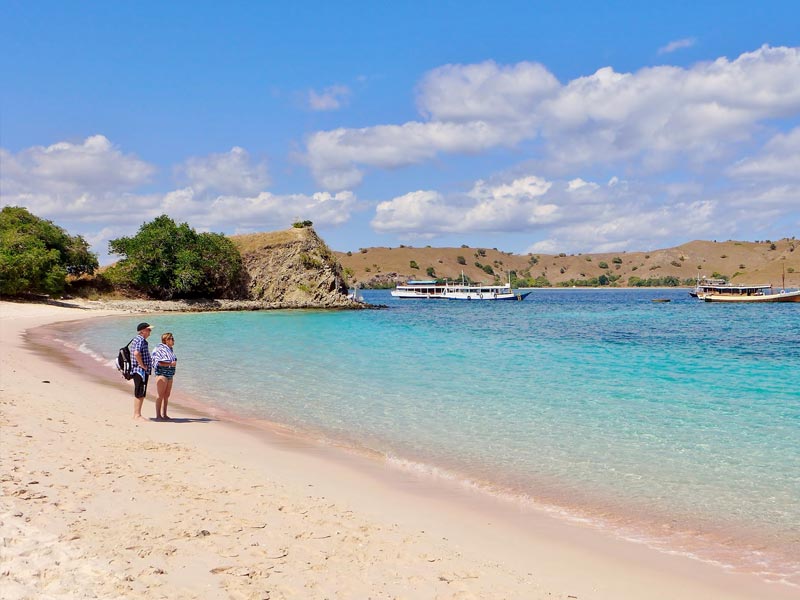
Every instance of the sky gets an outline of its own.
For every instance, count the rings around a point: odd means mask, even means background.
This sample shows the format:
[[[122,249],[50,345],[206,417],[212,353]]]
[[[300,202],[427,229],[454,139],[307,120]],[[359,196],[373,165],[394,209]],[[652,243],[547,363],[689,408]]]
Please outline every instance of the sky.
[[[0,205],[22,206],[88,240],[104,265],[119,257],[108,256],[108,240],[135,234],[141,225],[164,213],[199,230],[234,234],[285,229],[297,220],[309,220],[332,249],[345,251],[374,246],[484,246],[514,253],[564,253],[656,250],[698,239],[767,240],[800,234],[800,3],[794,1],[586,1],[290,2],[68,2],[0,0]]]

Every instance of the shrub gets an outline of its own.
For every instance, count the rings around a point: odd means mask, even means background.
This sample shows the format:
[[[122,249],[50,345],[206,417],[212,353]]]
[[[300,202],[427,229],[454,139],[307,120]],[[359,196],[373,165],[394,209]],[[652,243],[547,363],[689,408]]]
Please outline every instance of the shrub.
[[[598,265],[600,269],[608,269],[608,265],[605,261],[601,261]]]
[[[72,236],[51,221],[38,218],[23,207],[7,206],[0,211],[0,294],[14,295],[24,293],[60,294],[64,289],[67,275],[93,274],[98,265],[97,257],[90,252],[88,243],[80,236]]]
[[[612,259],[612,263],[617,264],[622,264],[623,260],[619,257],[615,257]]]
[[[482,267],[484,271],[485,272],[490,275],[494,275],[494,271],[491,265],[485,265]]]
[[[415,260],[411,260],[410,263],[410,268],[415,269],[419,269],[419,267]]]
[[[678,267],[678,268],[682,267],[682,263],[678,262],[680,261],[673,260],[670,264],[673,266]]]
[[[304,268],[309,269],[320,269],[323,265],[322,261],[306,253],[301,253],[299,257],[300,261]]]
[[[466,262],[465,257],[461,256],[458,256],[456,260],[457,260],[457,263],[462,265],[466,265]]]
[[[186,222],[179,225],[166,215],[161,215],[152,221],[142,225],[135,236],[119,238],[109,241],[109,253],[124,257],[108,271],[114,271],[119,281],[126,283],[152,297],[159,299],[237,297],[242,293],[244,285],[244,269],[241,256],[231,240],[222,234],[208,233],[196,233]]]
[[[435,278],[436,276],[434,267],[431,266],[427,268],[426,272],[429,277]]]
[[[312,221],[308,220],[304,220],[302,221],[298,221],[293,223],[292,226],[295,228],[305,228],[310,227],[313,225]]]

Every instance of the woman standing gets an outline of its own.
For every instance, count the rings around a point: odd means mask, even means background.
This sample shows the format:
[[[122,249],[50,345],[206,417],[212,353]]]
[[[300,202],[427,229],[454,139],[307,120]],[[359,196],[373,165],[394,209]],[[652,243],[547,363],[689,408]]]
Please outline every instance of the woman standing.
[[[173,383],[173,379],[176,369],[177,358],[173,349],[175,341],[173,334],[168,332],[161,336],[162,343],[157,346],[151,355],[155,364],[155,369],[158,397],[156,401],[156,420],[171,420],[167,413],[168,403]]]

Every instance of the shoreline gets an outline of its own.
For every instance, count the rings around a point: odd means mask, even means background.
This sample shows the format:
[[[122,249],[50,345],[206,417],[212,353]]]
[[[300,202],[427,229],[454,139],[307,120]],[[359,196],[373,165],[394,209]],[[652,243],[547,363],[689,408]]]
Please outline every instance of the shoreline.
[[[45,548],[67,557],[49,575],[86,562],[101,561],[109,551],[113,560],[96,569],[111,583],[65,577],[66,585],[85,591],[131,593],[147,597],[203,597],[218,590],[240,594],[269,590],[272,597],[386,597],[577,598],[789,598],[795,590],[745,574],[731,573],[685,557],[672,556],[540,514],[524,514],[525,528],[509,505],[502,512],[494,500],[389,468],[380,461],[295,436],[265,431],[221,417],[216,421],[176,400],[173,408],[177,423],[131,422],[132,395],[121,378],[116,386],[93,380],[55,356],[47,359],[26,349],[25,330],[59,321],[126,314],[119,312],[76,311],[56,306],[2,304],[3,416],[3,449],[12,479],[4,479],[3,530],[21,531],[34,526],[33,538],[42,539],[44,530],[64,533]],[[48,558],[40,551],[14,554],[14,542],[2,551],[20,584],[33,598],[55,579],[12,568]],[[58,485],[75,461],[75,453],[108,470],[82,480],[84,487]],[[256,555],[268,541],[289,552],[279,559]],[[122,493],[138,498],[145,490],[148,498],[132,505],[111,502]],[[266,537],[252,547],[240,541],[256,533]],[[109,532],[110,517],[128,526]],[[210,535],[182,535],[196,526]],[[141,543],[129,544],[136,538],[148,538],[146,557]],[[63,505],[85,508],[78,513],[61,511]],[[222,524],[239,532],[218,534]],[[262,516],[267,526],[250,524]],[[147,411],[154,400],[150,389]],[[162,499],[156,507],[149,497]],[[55,503],[50,495],[64,496]]]

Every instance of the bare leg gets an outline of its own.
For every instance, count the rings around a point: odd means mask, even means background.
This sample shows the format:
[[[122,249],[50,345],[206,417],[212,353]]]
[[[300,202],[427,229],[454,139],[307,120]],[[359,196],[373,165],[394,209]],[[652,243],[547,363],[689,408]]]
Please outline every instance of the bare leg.
[[[166,385],[163,392],[163,402],[162,417],[167,420],[171,418],[167,414],[167,408],[170,395],[173,383],[172,379],[166,379]],[[161,389],[159,386],[159,392],[161,396]]]
[[[156,380],[158,396],[156,402],[156,418],[161,419],[166,417],[166,401],[165,394],[168,394],[167,389],[168,381],[166,377],[158,376]]]
[[[144,397],[139,398],[135,397],[134,400],[134,414],[133,419],[140,420],[144,418],[141,413],[142,408],[144,399]]]

